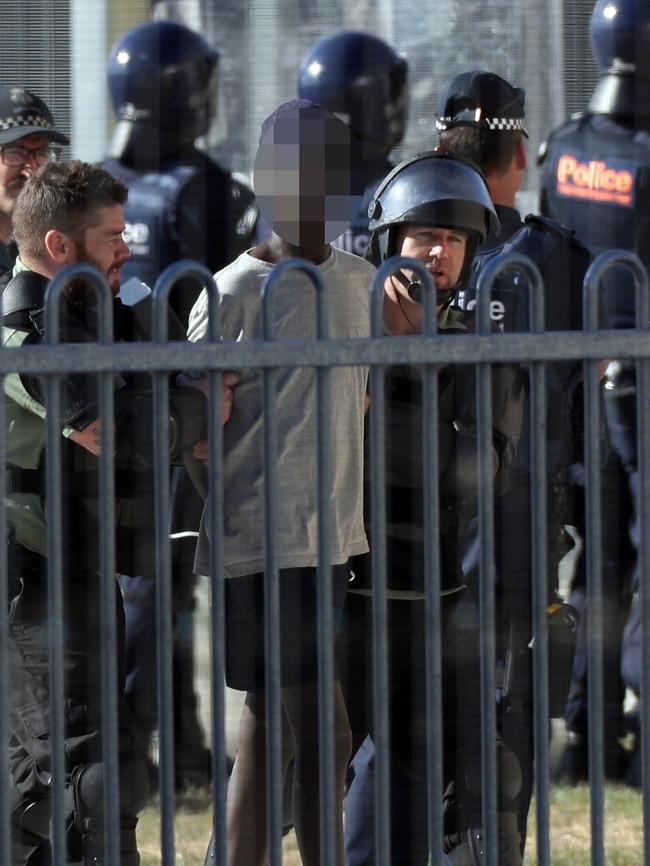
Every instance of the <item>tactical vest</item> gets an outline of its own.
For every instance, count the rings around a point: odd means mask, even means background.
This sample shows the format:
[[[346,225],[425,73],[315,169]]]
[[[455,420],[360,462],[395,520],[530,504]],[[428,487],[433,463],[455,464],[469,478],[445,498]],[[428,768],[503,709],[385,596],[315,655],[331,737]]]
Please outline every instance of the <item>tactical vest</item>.
[[[620,248],[636,253],[646,264],[650,263],[650,134],[646,131],[626,128],[607,116],[585,113],[569,121],[554,132],[539,152],[542,165],[542,211],[572,229],[595,256],[608,249]],[[606,323],[615,327],[631,327],[634,322],[634,296],[631,281],[624,273],[613,274],[606,280],[605,301],[608,318]]]
[[[152,433],[153,425],[151,384],[147,374],[113,374],[115,410],[115,505],[117,569],[125,574],[150,574],[154,569]],[[45,408],[42,382],[37,377],[16,373],[5,376],[6,457],[8,480],[7,514],[16,541],[27,549],[45,556],[46,537],[43,501],[45,490]],[[63,440],[61,446],[63,488],[61,492],[64,521],[64,548],[69,551],[82,547],[79,533],[83,534],[85,562],[97,564],[100,530],[100,461],[93,455],[66,437],[99,416],[98,384],[96,375],[82,373],[63,376],[60,388]],[[3,292],[3,346],[18,346],[43,339],[43,301],[48,279],[27,271],[17,274]],[[181,461],[189,446],[205,436],[204,397],[195,389],[170,389],[170,432],[176,440],[174,460]],[[61,301],[61,343],[93,342],[96,338],[93,307],[72,307]],[[114,329],[117,340],[133,341],[147,338],[136,315],[116,298],[114,302]]]
[[[589,252],[570,230],[546,218],[529,215],[518,230],[501,244],[477,255],[474,260],[469,285],[459,297],[460,305],[471,309],[476,301],[476,289],[479,276],[485,266],[499,255],[514,252],[525,255],[536,264],[541,273],[544,286],[544,328],[549,331],[577,331],[582,329],[582,288],[584,276],[591,260]],[[571,476],[571,466],[582,460],[583,416],[581,394],[581,366],[572,361],[558,361],[546,364],[547,427],[546,431],[549,516],[549,538],[553,539],[572,518],[575,492]],[[491,295],[491,313],[495,326],[506,332],[525,332],[529,330],[529,283],[525,275],[514,269],[501,272],[493,285]],[[511,478],[511,489],[506,495],[505,509],[515,502],[519,505],[510,509],[508,521],[520,509],[523,527],[527,525],[530,506],[530,482],[531,460],[529,408],[524,417],[524,423]],[[526,541],[513,525],[503,526],[498,523],[497,532],[517,538],[519,559],[506,556],[498,564],[501,578],[507,580],[511,569],[520,578],[520,572],[529,570],[529,553]],[[549,598],[553,598],[557,589],[556,563],[549,562]],[[558,545],[551,540],[550,555],[558,554]]]
[[[410,597],[422,596],[425,588],[424,485],[423,442],[426,423],[434,424],[438,434],[439,547],[441,566],[441,593],[448,596],[462,588],[461,559],[464,524],[477,510],[478,489],[476,423],[476,376],[474,366],[460,364],[441,367],[438,378],[438,416],[428,420],[424,415],[422,371],[416,367],[403,365],[387,367],[384,383],[385,415],[386,530],[385,547],[387,586],[393,595],[403,593]],[[494,365],[492,376],[495,409],[492,420],[493,438],[499,469],[495,477],[495,487],[507,486],[508,475],[520,426],[522,397],[518,369],[508,365]],[[475,317],[451,306],[439,331],[442,339],[453,339],[453,335],[472,332]],[[369,593],[372,583],[372,565],[370,553],[354,558],[354,579],[348,588],[353,592]],[[372,476],[370,460],[370,437],[367,423],[365,434],[364,515],[371,546],[371,514]]]
[[[129,189],[128,199],[124,206],[126,228],[124,238],[132,254],[121,269],[123,283],[134,276],[152,288],[161,272],[173,262],[186,258],[197,260],[214,272],[222,268],[254,243],[254,231],[258,213],[252,192],[206,156],[197,151],[194,165],[167,161],[162,171],[138,172],[115,160],[109,160],[103,165],[107,170],[124,181]],[[186,321],[193,297],[182,303],[182,309],[172,300],[172,305],[182,321]]]
[[[529,257],[540,270],[544,284],[545,330],[582,330],[582,283],[591,260],[589,252],[572,231],[553,221],[540,216],[528,215],[518,230],[501,244],[486,251],[479,251],[473,261],[469,283],[458,295],[457,302],[462,309],[471,309],[475,306],[478,277],[487,264],[501,254],[515,252]],[[524,332],[529,330],[529,288],[527,278],[515,270],[498,275],[491,292],[491,318],[498,329],[507,332]]]

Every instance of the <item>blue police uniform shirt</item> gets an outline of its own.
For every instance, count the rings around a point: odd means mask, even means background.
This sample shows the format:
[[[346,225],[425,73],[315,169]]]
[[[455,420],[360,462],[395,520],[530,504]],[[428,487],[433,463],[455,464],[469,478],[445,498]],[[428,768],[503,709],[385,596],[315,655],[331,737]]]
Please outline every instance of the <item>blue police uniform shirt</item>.
[[[523,279],[514,276],[512,280],[502,280],[495,286],[491,296],[490,311],[491,319],[497,329],[508,332],[527,330],[527,299],[523,286],[519,287]],[[462,287],[457,296],[455,303],[463,309],[472,310],[476,304],[476,282],[487,255],[495,253],[503,244],[509,238],[524,225],[520,215],[516,209],[501,205],[495,205],[501,228],[498,236],[491,228],[473,263],[472,275],[467,286]]]
[[[542,211],[572,229],[594,255],[613,248],[620,248],[636,253],[646,265],[650,264],[650,133],[625,126],[608,116],[585,113],[572,119],[554,131],[539,155],[543,163],[542,184]],[[631,278],[625,270],[617,269],[605,278],[604,304],[607,324],[614,327],[633,327],[635,319],[634,291]]]
[[[488,261],[510,248],[529,257],[539,268],[544,279],[545,326],[547,330],[578,330],[581,326],[582,281],[589,262],[588,251],[572,237],[571,232],[547,220],[528,216],[524,222],[516,209],[501,205],[495,205],[502,230],[497,236],[491,231],[475,257],[467,284],[458,294],[456,304],[469,310],[475,306],[478,277]],[[527,407],[508,494],[497,502],[495,531],[498,579],[511,589],[530,571],[530,416]],[[547,366],[546,372],[549,406],[547,433],[547,452],[550,501],[553,505],[553,517],[561,526],[567,521],[571,486],[569,467],[576,460],[573,446],[572,395],[580,373],[574,362],[561,362]],[[529,284],[527,276],[515,269],[500,272],[492,287],[490,302],[491,319],[495,328],[507,332],[529,331]],[[467,576],[478,573],[479,549],[475,526],[468,536],[463,566]],[[548,599],[553,601],[558,589],[552,566],[549,570]]]

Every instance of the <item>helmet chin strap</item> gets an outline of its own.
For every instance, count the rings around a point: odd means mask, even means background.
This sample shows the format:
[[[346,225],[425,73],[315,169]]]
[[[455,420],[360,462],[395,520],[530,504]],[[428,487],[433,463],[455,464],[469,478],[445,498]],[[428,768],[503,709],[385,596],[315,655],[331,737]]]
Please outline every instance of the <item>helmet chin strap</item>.
[[[424,288],[420,281],[410,281],[402,271],[399,270],[395,272],[395,276],[406,289],[408,295],[415,303],[422,304]],[[456,293],[456,288],[445,290],[440,290],[436,288],[436,305],[441,304],[446,307],[453,299]]]

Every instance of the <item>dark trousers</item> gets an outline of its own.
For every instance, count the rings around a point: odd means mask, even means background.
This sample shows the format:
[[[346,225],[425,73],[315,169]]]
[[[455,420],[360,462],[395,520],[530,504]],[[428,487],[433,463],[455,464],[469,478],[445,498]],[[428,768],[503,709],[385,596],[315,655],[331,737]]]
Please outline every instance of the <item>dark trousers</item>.
[[[619,751],[617,740],[622,735],[624,685],[633,683],[635,669],[640,672],[640,654],[635,655],[632,623],[627,630],[625,624],[630,612],[631,590],[638,581],[638,563],[635,567],[635,558],[638,547],[638,514],[636,506],[636,495],[638,482],[636,420],[636,397],[634,392],[606,392],[605,404],[607,423],[611,448],[602,473],[603,506],[602,515],[603,604],[602,613],[603,631],[604,703],[603,712],[606,744],[605,765],[606,775],[618,776]],[[581,615],[571,689],[565,715],[568,729],[581,737],[585,754],[588,722],[588,655],[587,632],[589,617],[589,603],[584,551],[578,562],[569,600]],[[626,659],[625,666],[628,682],[624,683],[621,676],[622,656]],[[584,528],[578,526],[579,531],[585,536]]]
[[[190,780],[202,785],[209,780],[209,753],[204,743],[204,734],[199,718],[198,698],[194,686],[195,661],[194,618],[197,578],[193,572],[196,536],[189,535],[172,541],[173,649],[175,767],[178,783]],[[148,745],[152,734],[158,727],[156,631],[157,627],[155,580],[149,576],[120,576],[126,619],[126,698],[133,712],[144,747]],[[203,507],[203,502],[183,467],[174,467],[171,472],[172,534],[197,532]]]
[[[50,657],[46,583],[41,567],[41,573],[34,569],[26,570],[19,593],[12,599],[9,615],[8,663],[10,682],[9,728],[10,732],[9,756],[14,834],[12,866],[25,863],[49,834],[47,816],[49,809],[52,744],[50,710]],[[102,764],[101,723],[101,659],[98,575],[80,572],[64,584],[64,737],[65,771],[71,812],[73,800],[73,778],[85,767]],[[138,764],[135,724],[123,696],[123,678],[120,671],[118,691],[118,747],[121,766],[128,767],[130,773]],[[123,812],[129,810],[128,801],[133,793],[134,814],[124,816],[128,823],[135,825],[135,815],[146,799],[146,791],[141,790],[121,796]],[[116,583],[116,596],[118,615],[118,664],[122,667],[123,639],[123,614],[119,590]],[[27,809],[38,803],[45,818],[41,823],[27,819]],[[70,850],[81,849],[81,839],[74,841],[74,817],[70,814]],[[95,794],[86,788],[87,808],[97,810],[97,804],[90,802]]]
[[[388,601],[389,736],[391,863],[413,866],[426,866],[429,855],[428,822],[428,798],[433,795],[442,799],[443,791],[432,791],[427,778],[427,730],[424,601]],[[372,741],[365,739],[375,731],[372,712],[372,598],[349,594],[346,603],[341,666],[343,688],[353,735],[353,750],[361,748],[353,762],[353,776],[348,791],[345,832],[346,862],[351,866],[374,863],[374,758]],[[441,640],[443,654],[442,675],[444,786],[465,774],[466,769],[480,767],[480,704],[478,638],[479,632],[472,605],[464,608],[462,602],[445,600],[443,606]],[[441,862],[442,852],[435,852],[434,862]]]

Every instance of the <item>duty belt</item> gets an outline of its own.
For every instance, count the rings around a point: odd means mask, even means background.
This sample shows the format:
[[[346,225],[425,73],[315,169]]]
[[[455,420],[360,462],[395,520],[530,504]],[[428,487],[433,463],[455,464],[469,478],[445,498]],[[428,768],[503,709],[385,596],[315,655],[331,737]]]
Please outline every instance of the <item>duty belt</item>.
[[[28,469],[9,465],[6,469],[6,493],[29,493],[41,496],[46,494],[46,484],[45,471],[41,469]],[[152,495],[154,488],[153,479],[149,474],[145,475],[121,468],[114,473],[116,499],[131,498]],[[86,472],[80,471],[74,473],[74,482],[75,494],[80,498],[94,498],[100,496],[101,488],[99,474],[95,472]],[[69,477],[66,473],[66,483]]]

